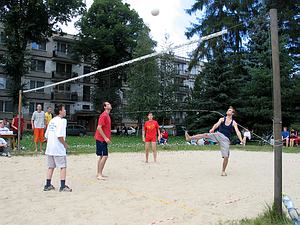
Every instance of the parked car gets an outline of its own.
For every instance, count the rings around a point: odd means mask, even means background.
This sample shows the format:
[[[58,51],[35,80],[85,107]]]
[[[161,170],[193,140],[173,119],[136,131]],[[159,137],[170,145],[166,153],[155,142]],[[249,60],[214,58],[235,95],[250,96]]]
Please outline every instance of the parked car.
[[[71,124],[67,126],[67,131],[66,129],[67,135],[74,136],[82,136],[86,135],[87,132],[85,127],[80,125],[75,125]]]
[[[127,130],[128,135],[132,135],[136,134],[136,129],[132,127],[125,127],[127,128],[123,127],[122,132],[122,134],[125,134],[126,132],[126,128]]]

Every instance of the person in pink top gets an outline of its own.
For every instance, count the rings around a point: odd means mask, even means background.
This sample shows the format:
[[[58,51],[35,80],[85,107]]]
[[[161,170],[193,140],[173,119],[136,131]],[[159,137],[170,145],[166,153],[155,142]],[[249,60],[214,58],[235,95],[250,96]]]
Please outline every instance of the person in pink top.
[[[111,120],[109,114],[112,109],[112,105],[108,102],[104,102],[103,105],[104,110],[102,114],[99,116],[97,129],[95,133],[96,145],[96,155],[99,156],[97,167],[97,179],[100,180],[104,180],[108,177],[103,175],[103,170],[107,160],[108,156],[108,149],[107,145],[111,143]]]

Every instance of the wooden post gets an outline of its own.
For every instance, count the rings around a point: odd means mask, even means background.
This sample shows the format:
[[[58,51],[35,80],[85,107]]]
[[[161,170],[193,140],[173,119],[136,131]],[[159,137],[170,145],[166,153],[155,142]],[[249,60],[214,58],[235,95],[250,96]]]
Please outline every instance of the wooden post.
[[[274,118],[273,122],[274,136],[274,206],[277,213],[281,215],[282,213],[282,139],[281,135],[282,125],[281,102],[281,93],[280,70],[279,52],[278,35],[277,9],[270,9],[271,27],[271,33],[272,55],[273,81],[273,104]]]

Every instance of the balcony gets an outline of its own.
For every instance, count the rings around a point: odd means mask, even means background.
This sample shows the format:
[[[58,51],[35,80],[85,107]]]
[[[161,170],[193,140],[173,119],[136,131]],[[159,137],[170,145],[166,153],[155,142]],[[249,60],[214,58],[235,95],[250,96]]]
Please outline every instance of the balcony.
[[[51,100],[56,101],[63,101],[74,102],[78,101],[78,93],[76,92],[52,92],[51,95]]]
[[[70,76],[73,74],[69,72],[60,72],[52,71],[52,79],[58,80],[62,80],[69,79],[73,76]]]
[[[178,91],[181,92],[188,93],[189,91],[189,87],[187,86],[179,86],[179,87]]]
[[[79,62],[80,62],[80,58],[75,55],[72,51],[69,52],[65,51],[67,52],[56,51],[58,50],[53,50],[52,53],[52,59],[55,61],[65,62],[69,63],[76,64]]]

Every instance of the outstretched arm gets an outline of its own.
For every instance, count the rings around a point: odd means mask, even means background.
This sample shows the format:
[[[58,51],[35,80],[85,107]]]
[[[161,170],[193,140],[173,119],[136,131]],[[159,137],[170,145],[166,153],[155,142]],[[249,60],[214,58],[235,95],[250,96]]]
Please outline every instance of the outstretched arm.
[[[240,131],[239,131],[237,123],[234,121],[233,124],[235,131],[241,143],[243,143],[243,141]]]
[[[210,130],[209,133],[214,133],[215,131],[221,124],[224,120],[224,118],[220,118],[218,122],[215,124],[213,126]]]

